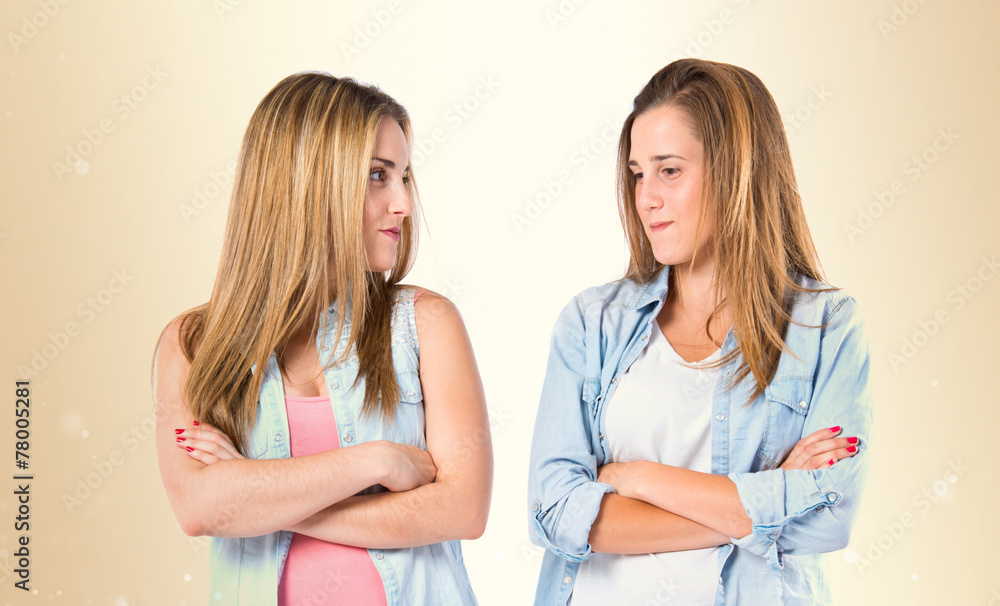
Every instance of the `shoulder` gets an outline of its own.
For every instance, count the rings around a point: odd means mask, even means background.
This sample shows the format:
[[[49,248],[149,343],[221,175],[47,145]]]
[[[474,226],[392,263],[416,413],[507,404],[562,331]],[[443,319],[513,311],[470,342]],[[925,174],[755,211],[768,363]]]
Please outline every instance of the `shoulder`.
[[[794,293],[794,300],[792,304],[793,318],[797,312],[820,316],[825,320],[836,317],[841,318],[854,317],[857,313],[857,301],[849,292],[842,288],[833,287],[828,283],[803,276],[799,276],[798,281],[799,286],[809,290]]]
[[[442,317],[460,317],[457,307],[446,297],[429,289],[412,285],[399,285],[396,296],[397,310],[404,312],[411,307],[414,319],[418,326]]]
[[[177,386],[182,383],[190,369],[190,363],[187,357],[183,343],[183,338],[186,329],[185,320],[189,314],[185,313],[171,320],[161,332],[154,350],[151,368],[151,384],[155,403],[158,397],[158,386],[164,386],[169,393],[175,391]]]
[[[640,283],[627,278],[623,278],[605,284],[589,287],[579,292],[565,307],[560,315],[560,322],[580,320],[586,317],[599,318],[607,314],[623,316],[636,312],[650,304],[656,304],[666,292],[660,292],[657,283]]]

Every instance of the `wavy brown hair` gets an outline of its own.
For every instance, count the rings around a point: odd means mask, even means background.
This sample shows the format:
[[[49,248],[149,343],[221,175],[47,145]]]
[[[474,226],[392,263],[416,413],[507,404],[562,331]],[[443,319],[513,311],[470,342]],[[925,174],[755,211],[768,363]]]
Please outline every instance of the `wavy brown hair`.
[[[364,413],[392,419],[399,396],[391,355],[391,319],[396,286],[409,270],[417,248],[416,214],[404,218],[394,266],[388,274],[369,271],[362,234],[365,201],[378,124],[383,118],[397,121],[410,145],[413,136],[405,108],[378,88],[328,74],[308,72],[288,76],[267,93],[252,115],[241,146],[218,271],[209,302],[183,313],[180,335],[182,350],[192,366],[185,392],[193,416],[222,430],[244,455],[256,417],[259,392],[272,351],[284,370],[283,350],[292,335],[304,327],[326,331],[328,307],[337,304],[337,336],[344,331],[346,316],[351,318],[347,348],[330,366],[344,361],[355,346],[359,359],[358,381],[365,379]],[[417,190],[412,174],[407,187],[417,213]]]
[[[728,383],[731,388],[750,374],[757,385],[748,402],[761,395],[775,374],[782,351],[788,349],[783,339],[789,322],[793,292],[817,292],[799,284],[799,275],[822,281],[822,271],[803,210],[781,117],[773,98],[757,76],[738,66],[696,59],[681,59],[668,65],[655,74],[634,99],[633,109],[626,119],[619,140],[617,176],[619,211],[631,255],[625,277],[640,282],[650,282],[663,267],[655,258],[636,208],[635,183],[629,165],[632,127],[637,115],[666,105],[684,111],[704,149],[703,196],[698,225],[699,231],[708,208],[714,211],[715,231],[711,246],[715,261],[716,307],[705,324],[710,339],[709,325],[724,306],[732,315],[738,348],[716,363],[722,365],[742,354],[741,364]]]

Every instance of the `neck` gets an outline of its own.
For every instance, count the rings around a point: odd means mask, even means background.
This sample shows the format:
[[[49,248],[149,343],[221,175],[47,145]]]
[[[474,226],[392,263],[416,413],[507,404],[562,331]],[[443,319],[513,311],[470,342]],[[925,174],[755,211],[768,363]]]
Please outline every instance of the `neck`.
[[[725,293],[716,293],[715,282],[715,265],[713,260],[703,258],[698,260],[696,264],[686,263],[682,265],[675,265],[670,268],[672,285],[669,297],[679,311],[708,315],[715,310],[719,302],[717,295],[724,297]]]

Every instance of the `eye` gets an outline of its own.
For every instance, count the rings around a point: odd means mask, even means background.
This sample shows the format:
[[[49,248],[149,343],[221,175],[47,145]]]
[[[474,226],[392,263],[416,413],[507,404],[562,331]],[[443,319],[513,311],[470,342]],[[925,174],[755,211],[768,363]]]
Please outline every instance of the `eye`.
[[[639,172],[638,173],[632,172],[634,173],[630,173],[630,178],[631,176],[632,181],[638,181],[642,179],[643,173]]]
[[[373,180],[381,182],[385,180],[385,176],[386,172],[384,168],[376,168],[371,170],[370,176]]]
[[[668,168],[664,168],[662,172],[668,176],[673,177],[671,176],[675,176],[680,173],[680,169],[671,167],[666,167]]]
[[[410,174],[408,173],[407,173],[403,175],[402,180],[404,184],[408,184],[410,182],[411,178]]]

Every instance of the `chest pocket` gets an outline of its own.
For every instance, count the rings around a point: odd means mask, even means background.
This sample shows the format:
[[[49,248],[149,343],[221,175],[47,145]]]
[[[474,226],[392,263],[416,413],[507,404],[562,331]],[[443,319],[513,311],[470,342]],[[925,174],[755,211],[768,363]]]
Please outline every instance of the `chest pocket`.
[[[794,376],[775,377],[765,390],[767,413],[765,430],[758,455],[766,462],[768,468],[778,467],[801,438],[806,417],[809,411],[812,392],[812,377]]]
[[[422,448],[426,448],[424,401],[418,373],[415,369],[396,373],[400,393],[400,397],[393,421],[385,427],[385,438],[395,442],[414,445]]]

